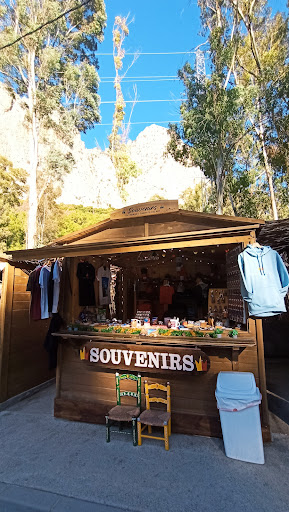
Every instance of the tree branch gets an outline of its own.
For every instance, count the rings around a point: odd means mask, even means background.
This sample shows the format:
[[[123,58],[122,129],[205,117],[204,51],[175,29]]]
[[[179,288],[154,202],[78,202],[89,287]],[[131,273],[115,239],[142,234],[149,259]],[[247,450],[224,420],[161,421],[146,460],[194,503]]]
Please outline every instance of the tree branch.
[[[7,44],[1,47],[0,46],[0,50],[7,48],[12,46],[21,40],[37,32],[43,28],[57,21],[68,14],[77,10],[85,6],[93,0],[85,0],[85,1],[81,3],[81,4],[66,11],[62,13],[58,16],[42,24],[35,29],[22,35],[10,43]]]

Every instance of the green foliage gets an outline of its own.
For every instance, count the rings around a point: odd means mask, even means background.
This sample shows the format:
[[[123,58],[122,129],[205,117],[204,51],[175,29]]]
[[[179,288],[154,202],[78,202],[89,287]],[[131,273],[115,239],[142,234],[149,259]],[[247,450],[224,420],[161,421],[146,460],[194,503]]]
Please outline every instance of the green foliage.
[[[213,197],[214,191],[211,186],[209,182],[205,183],[202,181],[201,183],[197,183],[194,189],[188,187],[180,196],[180,201],[182,209],[200,212],[204,212],[213,213],[214,209],[214,201]]]
[[[154,201],[163,200],[167,199],[165,197],[158,194],[154,194],[149,200],[150,201]]]
[[[21,238],[20,229],[18,238],[17,235],[17,230],[21,224],[21,215],[15,213],[15,209],[20,206],[24,194],[26,190],[26,183],[27,173],[21,169],[14,168],[12,162],[0,155],[0,248],[3,252],[12,245],[19,245]]]
[[[81,205],[68,205],[60,204],[57,206],[58,210],[58,219],[57,228],[53,235],[54,236],[49,235],[50,239],[55,238],[61,237],[73,232],[83,229],[88,226],[93,225],[104,220],[108,218],[113,209],[105,209],[89,207],[85,207]]]
[[[127,149],[125,144],[121,144],[118,149],[113,152],[112,157],[112,161],[116,170],[116,174],[121,197],[125,200],[126,198],[126,192],[124,187],[129,183],[130,179],[139,175],[140,171],[137,166],[128,153]]]
[[[201,168],[207,177],[212,180],[216,187],[216,209],[219,214],[223,211],[224,189],[228,174],[233,171],[235,163],[235,157],[239,141],[242,137],[245,127],[242,103],[242,91],[238,88],[231,88],[226,85],[227,70],[230,64],[232,47],[232,42],[227,40],[226,29],[217,27],[213,29],[209,37],[209,48],[212,65],[211,76],[203,81],[199,80],[189,62],[179,72],[179,76],[183,82],[187,99],[180,107],[182,122],[180,126],[174,125],[170,126],[171,138],[168,148],[172,155],[183,163],[190,161]]]
[[[204,337],[205,335],[205,333],[201,331],[197,330],[195,332],[194,330],[194,335],[197,337]]]

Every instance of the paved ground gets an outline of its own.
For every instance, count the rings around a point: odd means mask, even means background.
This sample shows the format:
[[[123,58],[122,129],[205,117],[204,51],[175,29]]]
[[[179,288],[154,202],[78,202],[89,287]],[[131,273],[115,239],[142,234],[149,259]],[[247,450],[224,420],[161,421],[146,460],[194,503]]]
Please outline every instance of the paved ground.
[[[125,511],[142,512],[233,512],[289,512],[289,436],[279,434],[274,437],[273,443],[265,447],[265,465],[255,465],[229,459],[225,456],[222,440],[178,435],[172,435],[170,452],[166,452],[162,444],[156,441],[147,441],[140,447],[133,447],[130,437],[115,434],[110,444],[105,443],[105,430],[103,426],[58,420],[53,417],[54,385],[0,413],[0,512],[42,511],[117,512]]]

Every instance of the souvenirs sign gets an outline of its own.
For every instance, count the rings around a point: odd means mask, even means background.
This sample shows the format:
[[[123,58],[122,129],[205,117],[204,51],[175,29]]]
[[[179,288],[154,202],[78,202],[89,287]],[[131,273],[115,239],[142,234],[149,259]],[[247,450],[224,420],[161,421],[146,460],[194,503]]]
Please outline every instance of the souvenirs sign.
[[[187,348],[149,345],[129,345],[116,343],[94,342],[90,342],[84,346],[79,352],[80,360],[86,361],[97,368],[104,368],[117,369],[149,373],[178,374],[197,374],[199,375],[208,371],[210,366],[210,361],[208,356],[202,350],[195,348]]]
[[[178,200],[163,200],[161,201],[153,201],[127,206],[115,211],[110,214],[110,219],[116,220],[117,219],[136,217],[141,217],[145,216],[161,214],[165,213],[176,212],[179,210],[178,204]]]

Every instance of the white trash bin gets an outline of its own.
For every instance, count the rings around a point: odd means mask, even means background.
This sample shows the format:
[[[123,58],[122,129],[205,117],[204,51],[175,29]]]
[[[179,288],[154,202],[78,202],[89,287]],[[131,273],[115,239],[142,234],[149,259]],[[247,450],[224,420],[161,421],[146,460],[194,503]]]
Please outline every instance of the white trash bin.
[[[262,395],[257,387],[253,373],[245,372],[220,372],[217,379],[217,386],[215,394],[220,415],[225,452],[228,457],[248,462],[260,464],[264,464],[264,455],[259,408],[259,404],[261,403]]]

